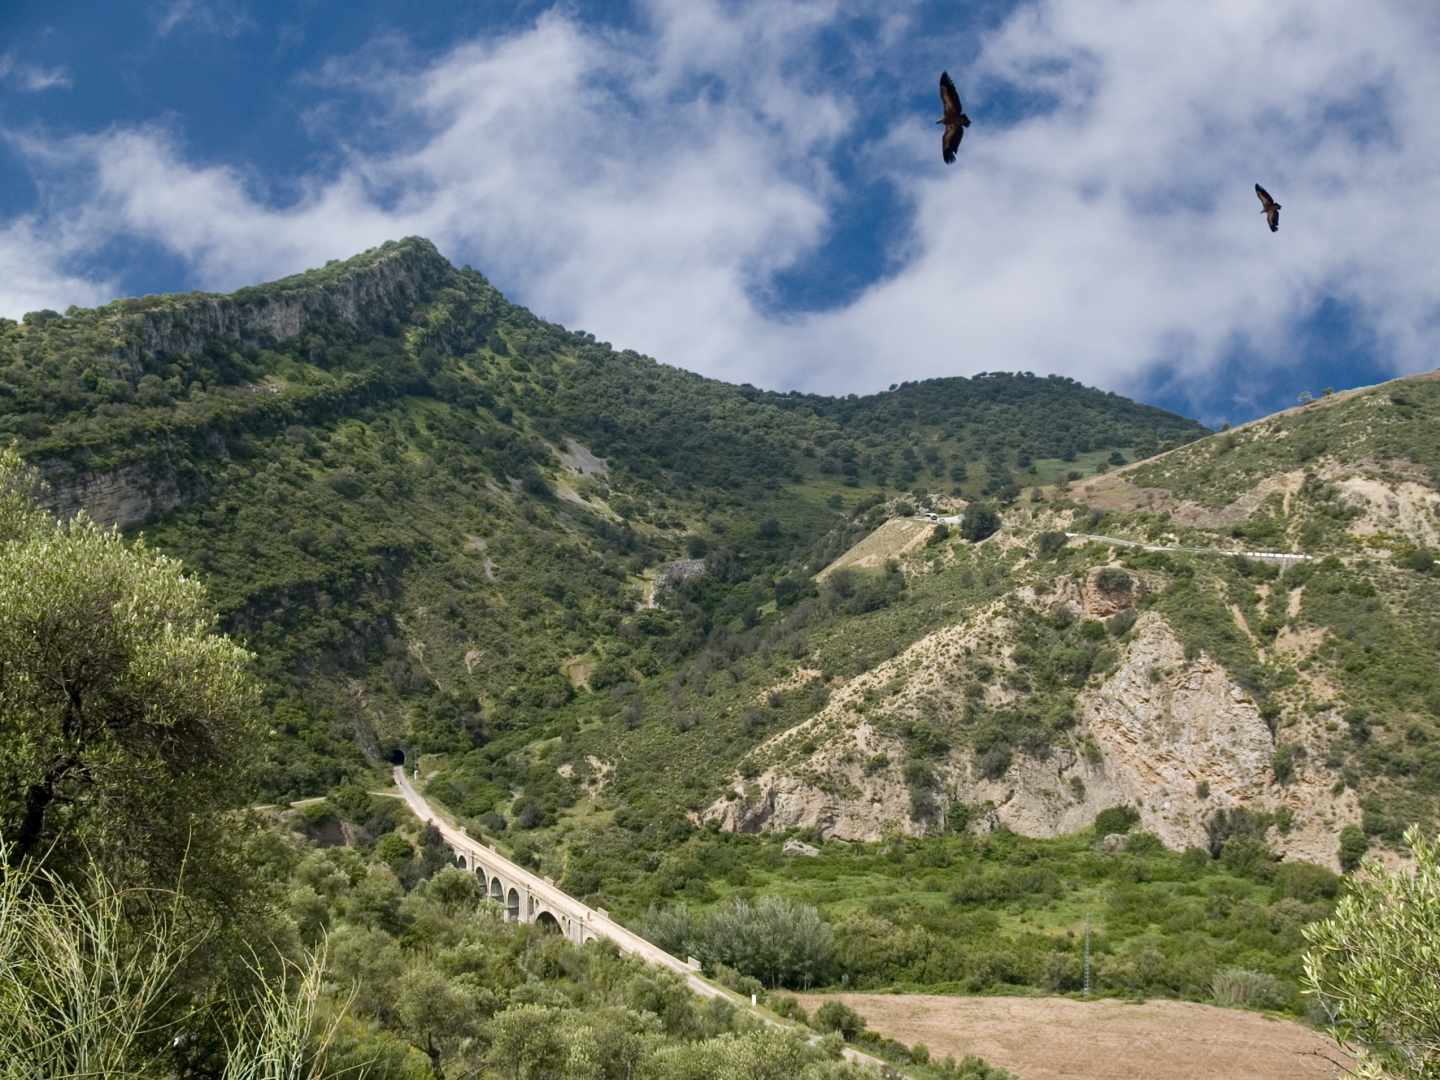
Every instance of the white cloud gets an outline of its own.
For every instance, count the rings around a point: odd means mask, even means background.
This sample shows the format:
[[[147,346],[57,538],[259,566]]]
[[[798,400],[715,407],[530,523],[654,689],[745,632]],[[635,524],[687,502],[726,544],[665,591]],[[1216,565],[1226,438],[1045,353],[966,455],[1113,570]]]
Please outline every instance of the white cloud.
[[[224,288],[301,269],[407,232],[431,236],[454,260],[473,263],[542,315],[705,373],[767,385],[846,391],[928,376],[990,370],[1058,371],[1115,388],[1137,385],[1163,364],[1201,391],[1216,364],[1239,342],[1263,364],[1285,365],[1296,322],[1331,295],[1364,314],[1396,371],[1433,366],[1440,307],[1440,128],[1429,116],[1440,82],[1433,56],[1440,20],[1403,0],[1372,5],[1363,20],[1331,4],[1103,0],[1025,4],[982,41],[976,66],[956,73],[974,121],[956,167],[941,166],[932,114],[895,101],[874,125],[875,93],[834,78],[836,41],[847,42],[858,67],[931,85],[934,75],[912,52],[937,48],[921,18],[872,18],[878,39],[845,38],[854,5],[645,0],[641,27],[604,32],[552,11],[520,34],[465,44],[423,66],[378,51],[327,67],[327,79],[375,94],[377,131],[406,133],[401,150],[368,148],[366,131],[348,131],[342,167],[277,209],[260,179],[233,168],[193,165],[173,135],[147,128],[22,147],[50,183],[73,182],[70,230],[135,234],[192,260],[199,286]],[[893,273],[838,310],[791,317],[773,315],[770,279],[823,244],[842,190],[831,166],[843,154],[888,180],[914,214]],[[1279,236],[1265,230],[1252,185],[1258,179],[1285,205]],[[1017,100],[1045,104],[1010,122],[996,117]]]
[[[33,220],[26,218],[13,221],[0,228],[0,313],[17,318],[24,313],[48,307],[93,306],[110,300],[115,292],[115,283],[107,280],[94,280],[66,270],[67,263],[76,254],[72,237],[64,233],[48,233],[37,230]]]
[[[199,32],[215,34],[226,37],[233,37],[253,25],[247,14],[220,0],[172,0],[157,15],[155,23],[157,35],[165,38],[182,27],[189,27]]]
[[[52,89],[67,89],[73,85],[73,79],[64,68],[49,68],[24,62],[11,53],[0,54],[0,82],[8,82],[27,92],[39,92]]]

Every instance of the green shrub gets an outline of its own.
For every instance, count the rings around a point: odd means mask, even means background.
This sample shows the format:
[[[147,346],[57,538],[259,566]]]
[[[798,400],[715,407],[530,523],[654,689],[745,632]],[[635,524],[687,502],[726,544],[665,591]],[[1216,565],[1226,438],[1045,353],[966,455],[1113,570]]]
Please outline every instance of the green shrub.
[[[1429,1080],[1436,1075],[1437,1051],[1440,1041],[1440,996],[1437,992],[1433,954],[1434,929],[1440,914],[1440,850],[1417,826],[1402,836],[1416,860],[1413,869],[1390,871],[1378,866],[1354,879],[1332,916],[1305,928],[1303,935],[1309,947],[1303,957],[1304,989],[1316,1002],[1330,1032],[1340,1046],[1357,1050],[1358,1063],[1351,1075],[1399,1080]]]
[[[977,761],[977,768],[986,779],[996,780],[1002,777],[1009,770],[1012,760],[1012,751],[1010,747],[1002,744],[993,746],[982,753]]]
[[[1128,573],[1117,567],[1107,567],[1099,571],[1095,580],[1097,588],[1102,592],[1114,595],[1127,595],[1133,590],[1133,580]]]
[[[804,1008],[796,998],[787,994],[772,995],[768,1000],[768,1005],[775,1013],[783,1018],[795,1021],[804,1024],[809,1024],[809,1018]]]
[[[694,955],[712,972],[727,967],[772,987],[795,986],[806,988],[824,980],[831,966],[834,933],[815,908],[782,897],[766,896],[752,903],[744,898],[735,898],[700,916],[683,904],[664,909],[651,908],[640,925],[640,932],[661,947],[679,955]]]
[[[1036,552],[1039,557],[1044,558],[1052,557],[1065,547],[1068,542],[1068,538],[1064,532],[1054,531],[1047,531],[1039,534],[1037,538]]]
[[[1339,859],[1343,870],[1347,872],[1352,871],[1359,867],[1369,848],[1369,840],[1363,829],[1351,823],[1342,829],[1339,838]]]
[[[1095,833],[1100,836],[1128,833],[1140,820],[1139,812],[1131,805],[1118,805],[1103,809],[1096,816],[1093,826]]]
[[[848,1042],[853,1041],[867,1028],[864,1019],[855,1011],[840,1001],[826,1001],[818,1007],[813,1015],[812,1024],[816,1029],[827,1032],[837,1032]]]
[[[1292,995],[1280,981],[1269,974],[1233,967],[1216,972],[1212,981],[1212,997],[1217,1005],[1233,1008],[1276,1009],[1284,1007]]]
[[[1274,872],[1274,854],[1260,836],[1236,836],[1225,841],[1220,857],[1221,864],[1234,873],[1258,880],[1268,880]]]
[[[1272,756],[1272,771],[1276,782],[1282,785],[1287,785],[1295,778],[1295,764],[1298,758],[1302,756],[1302,748],[1294,744],[1282,744],[1276,748]]]
[[[1137,612],[1132,608],[1127,608],[1112,615],[1106,622],[1106,627],[1111,636],[1119,638],[1132,629],[1138,618]]]
[[[1416,548],[1407,552],[1399,558],[1399,565],[1419,573],[1429,574],[1434,570],[1436,563],[1436,558],[1433,551],[1423,548]]]
[[[1325,867],[1303,861],[1286,862],[1276,868],[1275,885],[1281,895],[1308,903],[1320,900],[1332,900],[1338,895],[1341,879]]]
[[[1001,526],[1001,519],[994,509],[982,503],[973,503],[965,510],[959,529],[960,535],[966,540],[976,544],[997,532]]]

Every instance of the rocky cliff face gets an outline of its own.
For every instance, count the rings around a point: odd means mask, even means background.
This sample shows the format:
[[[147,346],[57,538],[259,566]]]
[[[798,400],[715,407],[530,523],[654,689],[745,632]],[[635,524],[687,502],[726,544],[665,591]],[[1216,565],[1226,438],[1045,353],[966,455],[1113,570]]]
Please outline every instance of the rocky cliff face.
[[[164,461],[129,464],[102,473],[79,469],[62,462],[41,462],[40,469],[45,485],[40,502],[60,518],[69,519],[83,508],[91,519],[102,525],[130,528],[177,507],[184,501],[172,467]]]
[[[176,306],[137,314],[125,334],[128,343],[122,348],[122,356],[137,368],[144,359],[197,353],[216,340],[257,345],[291,340],[318,323],[342,323],[360,330],[379,330],[392,320],[404,318],[452,268],[428,241],[413,238],[398,242],[367,264],[359,265],[334,278],[311,284],[302,276],[227,296],[199,297]]]
[[[1206,844],[1206,822],[1217,810],[1241,807],[1260,813],[1289,808],[1295,824],[1283,835],[1272,829],[1271,846],[1288,856],[1337,866],[1335,835],[1344,824],[1360,819],[1354,792],[1331,795],[1332,776],[1313,753],[1288,786],[1276,784],[1272,771],[1275,741],[1251,698],[1208,656],[1187,660],[1182,646],[1159,614],[1142,615],[1116,669],[1080,695],[1073,738],[1043,757],[1019,754],[999,779],[985,778],[970,750],[957,747],[938,763],[937,814],[919,821],[902,770],[905,746],[857,711],[866,691],[906,679],[906,693],[925,693],[986,641],[1006,638],[1003,616],[992,610],[976,625],[944,628],[837,691],[820,715],[771,741],[768,768],[749,781],[737,778],[728,793],[702,813],[730,832],[804,828],[847,840],[876,840],[891,832],[922,836],[953,803],[989,807],[980,824],[1038,837],[1061,835],[1088,827],[1102,809],[1127,803],[1140,811],[1140,825],[1174,849]],[[1114,598],[1097,595],[1088,581],[1072,594],[1078,606],[1109,607]],[[799,754],[785,755],[786,746],[802,748]]]
[[[296,338],[321,325],[342,324],[370,333],[407,318],[417,304],[425,301],[453,270],[430,242],[412,238],[382,248],[373,259],[321,280],[305,275],[227,296],[192,297],[173,306],[123,316],[117,361],[137,379],[148,362],[164,357],[198,354],[217,341],[242,345],[270,345]],[[169,461],[158,457],[104,471],[90,471],[59,460],[37,462],[48,488],[41,500],[56,514],[66,519],[82,508],[99,523],[131,528],[182,505],[186,497]]]

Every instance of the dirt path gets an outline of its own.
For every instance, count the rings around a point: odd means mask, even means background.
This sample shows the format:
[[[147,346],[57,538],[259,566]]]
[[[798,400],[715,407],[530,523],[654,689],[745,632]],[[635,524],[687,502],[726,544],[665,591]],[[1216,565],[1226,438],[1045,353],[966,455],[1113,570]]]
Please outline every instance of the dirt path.
[[[1331,1080],[1341,1072],[1317,1053],[1339,1060],[1342,1056],[1327,1038],[1295,1022],[1270,1019],[1259,1014],[1185,1002],[1161,1001],[1133,1004],[1111,1001],[1085,1002],[1062,998],[988,998],[921,995],[798,995],[807,1011],[836,997],[860,1013],[872,1029],[906,1044],[925,1043],[934,1058],[975,1054],[1015,1072],[1021,1080]]]
[[[1190,547],[1157,545],[1119,538],[1085,533],[1065,532],[1066,538],[1139,549],[1152,552],[1174,552],[1190,554],[1216,555],[1247,558],[1265,561],[1287,562],[1313,561],[1314,556],[1298,553],[1243,551],[1236,551],[1212,547]]]

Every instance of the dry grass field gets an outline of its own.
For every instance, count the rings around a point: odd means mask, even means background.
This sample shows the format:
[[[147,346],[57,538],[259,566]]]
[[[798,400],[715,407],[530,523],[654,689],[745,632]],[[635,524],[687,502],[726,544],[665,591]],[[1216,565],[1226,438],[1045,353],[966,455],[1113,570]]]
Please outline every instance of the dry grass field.
[[[1022,1080],[1330,1080],[1342,1074],[1332,1062],[1343,1057],[1328,1039],[1298,1023],[1268,1018],[1259,1014],[1185,1002],[1155,1001],[1139,1004],[1110,1001],[1085,1002],[1062,998],[964,997],[913,995],[833,994],[863,1016],[871,1029],[909,1045],[923,1042],[934,1056],[976,1054],[1015,1073]],[[833,995],[798,995],[809,1012]]]

